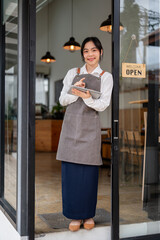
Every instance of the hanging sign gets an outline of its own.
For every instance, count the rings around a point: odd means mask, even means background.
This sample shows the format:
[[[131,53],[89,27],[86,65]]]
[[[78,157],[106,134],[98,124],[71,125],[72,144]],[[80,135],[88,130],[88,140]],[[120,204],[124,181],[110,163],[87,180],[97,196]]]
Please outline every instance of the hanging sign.
[[[124,63],[123,61],[122,66],[122,77],[135,78],[146,78],[146,64],[142,64],[130,63]]]

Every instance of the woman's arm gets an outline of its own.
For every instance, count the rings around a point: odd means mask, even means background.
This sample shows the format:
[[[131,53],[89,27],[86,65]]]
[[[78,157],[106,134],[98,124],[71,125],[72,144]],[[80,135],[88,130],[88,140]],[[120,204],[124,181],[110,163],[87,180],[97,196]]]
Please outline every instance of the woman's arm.
[[[98,99],[94,99],[91,97],[87,98],[83,98],[83,100],[87,106],[92,108],[96,110],[97,111],[104,111],[110,104],[111,97],[113,85],[113,79],[111,74],[109,73],[105,73],[102,78],[101,81],[101,90],[102,94],[100,98]]]
[[[74,102],[78,99],[78,96],[73,95],[69,94],[68,93],[69,90],[71,86],[73,79],[76,74],[76,68],[69,70],[66,75],[63,81],[63,86],[60,96],[59,101],[62,106],[66,106]]]

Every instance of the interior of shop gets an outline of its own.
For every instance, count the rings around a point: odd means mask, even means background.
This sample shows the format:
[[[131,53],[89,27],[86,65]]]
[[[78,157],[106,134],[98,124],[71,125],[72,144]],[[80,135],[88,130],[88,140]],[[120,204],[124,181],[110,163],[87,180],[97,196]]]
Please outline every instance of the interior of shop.
[[[111,72],[111,34],[101,31],[99,28],[102,22],[107,19],[111,12],[111,3],[102,0],[100,4],[95,1],[69,1],[48,1],[43,8],[37,10],[37,44],[36,63],[37,67],[36,92],[36,106],[37,110],[36,121],[36,139],[35,143],[36,153],[36,204],[35,229],[36,233],[48,232],[57,230],[59,231],[68,227],[68,222],[64,224],[62,220],[58,227],[51,228],[48,224],[44,214],[56,214],[47,218],[52,217],[51,224],[56,225],[52,222],[57,219],[58,214],[62,212],[61,187],[61,163],[56,160],[56,153],[65,109],[58,104],[58,100],[62,86],[62,82],[68,70],[75,67],[82,67],[84,64],[81,58],[80,49],[72,52],[63,48],[63,45],[73,36],[80,45],[85,38],[89,36],[96,36],[101,39],[104,50],[104,55],[101,64],[101,68]],[[110,225],[110,168],[110,141],[107,150],[107,154],[106,167],[100,169],[100,181],[98,199],[98,210],[106,211],[107,219],[107,224]],[[102,131],[105,138],[108,131],[111,127],[111,106],[106,111],[100,114]],[[41,59],[48,50],[56,61],[48,64],[41,62]],[[44,92],[44,82],[48,77],[48,92]],[[40,107],[43,112],[43,116],[39,112]],[[100,10],[97,12],[97,6]],[[45,203],[47,200],[47,208]]]
[[[104,55],[100,64],[102,69],[112,73],[112,37],[111,32],[101,31],[100,26],[108,18],[111,13],[111,0],[80,0],[60,0],[37,0],[36,31],[36,95],[35,138],[35,157],[36,161],[35,178],[35,233],[37,234],[68,230],[68,220],[62,216],[61,183],[61,163],[56,160],[56,153],[65,110],[58,102],[63,80],[68,70],[74,67],[80,67],[84,65],[79,50],[70,51],[63,48],[64,44],[73,36],[80,45],[87,36],[97,36],[102,43],[104,50]],[[158,63],[159,55],[158,49],[159,45],[155,39],[159,39],[159,13],[156,9],[156,5],[151,6],[149,0],[145,1],[141,0],[130,1],[129,6],[126,0],[122,0],[120,9],[121,15],[120,20],[122,28],[120,32],[120,55],[121,63],[124,62],[146,64],[146,74],[144,78],[132,76],[127,77],[123,77],[120,71],[120,79],[119,134],[119,163],[120,207],[120,225],[127,224],[150,222],[159,219],[159,215],[155,213],[158,206],[158,198],[152,198],[158,191],[157,177],[152,182],[152,188],[146,193],[145,185],[146,181],[145,177],[147,138],[147,113],[149,94],[149,81],[154,78],[154,83],[158,82],[159,62]],[[8,61],[6,72],[6,93],[10,91],[6,98],[6,124],[5,129],[6,133],[5,138],[6,143],[5,156],[5,197],[16,210],[16,194],[17,130],[16,110],[17,82],[17,69]],[[97,212],[95,219],[97,226],[109,226],[111,213],[111,121],[112,109],[110,105],[104,112],[100,113],[102,138],[101,153],[103,161],[103,165],[99,170],[99,178]],[[42,62],[41,59],[49,51],[55,61],[48,63]],[[155,162],[159,162],[159,155],[158,152],[155,158]],[[159,171],[159,165],[157,164],[157,171]],[[148,10],[152,7],[152,11]],[[151,175],[155,175],[154,171]]]

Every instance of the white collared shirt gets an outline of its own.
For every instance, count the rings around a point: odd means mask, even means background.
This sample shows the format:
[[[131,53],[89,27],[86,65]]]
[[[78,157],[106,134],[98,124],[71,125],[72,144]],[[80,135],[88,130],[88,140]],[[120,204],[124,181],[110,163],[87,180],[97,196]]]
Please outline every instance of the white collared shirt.
[[[113,80],[112,76],[109,72],[105,72],[101,77],[101,90],[100,88],[101,93],[102,93],[100,98],[98,99],[93,99],[92,97],[85,99],[83,99],[84,102],[87,106],[92,108],[97,111],[103,111],[108,107],[110,103],[112,90],[113,86]],[[73,68],[68,71],[63,81],[63,87],[59,100],[61,105],[66,106],[74,102],[78,99],[78,96],[73,96],[75,95],[68,94],[68,92],[72,84],[72,82],[74,78],[77,74],[77,68]],[[91,74],[92,74],[95,76],[99,77],[103,70],[99,67],[101,66],[99,64],[93,71]],[[80,70],[80,75],[83,74],[88,74],[87,70],[86,69],[86,65],[84,65]]]

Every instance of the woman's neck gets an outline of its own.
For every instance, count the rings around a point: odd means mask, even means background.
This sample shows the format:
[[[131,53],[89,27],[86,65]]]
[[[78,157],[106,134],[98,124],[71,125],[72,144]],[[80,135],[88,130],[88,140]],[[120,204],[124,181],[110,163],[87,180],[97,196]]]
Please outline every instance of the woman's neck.
[[[98,64],[93,66],[86,64],[86,69],[88,73],[94,72],[93,71],[98,65]]]

